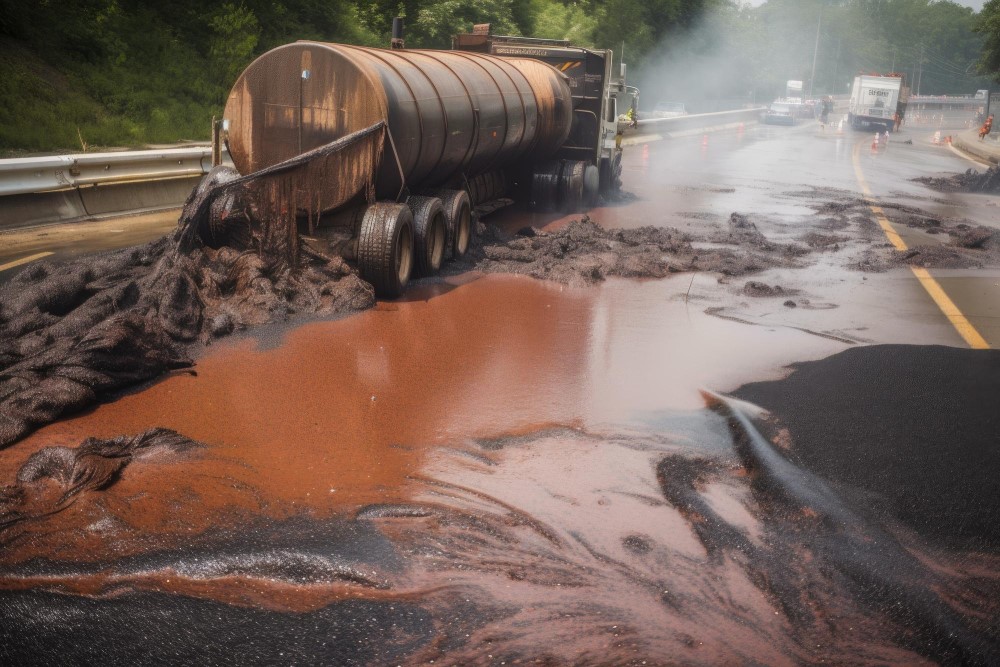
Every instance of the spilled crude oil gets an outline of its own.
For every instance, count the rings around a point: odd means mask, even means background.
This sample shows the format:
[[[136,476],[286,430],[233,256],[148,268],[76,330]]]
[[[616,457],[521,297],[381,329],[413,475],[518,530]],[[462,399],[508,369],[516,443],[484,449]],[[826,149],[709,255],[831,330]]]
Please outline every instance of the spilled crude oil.
[[[937,348],[857,348],[792,330],[765,331],[706,316],[686,303],[683,285],[610,281],[599,288],[575,291],[527,279],[490,277],[466,283],[437,282],[350,319],[272,330],[215,347],[198,362],[198,376],[176,375],[78,417],[48,426],[0,453],[0,477],[38,508],[0,534],[0,659],[7,663],[53,661],[69,655],[108,663],[214,661],[373,664],[403,663],[692,664],[745,663],[988,664],[997,658],[997,561],[991,545],[942,541],[897,513],[871,510],[891,501],[891,489],[850,483],[852,456],[835,472],[797,453],[824,434],[825,410],[853,409],[859,423],[865,401],[888,402],[896,379],[927,358],[935,367],[996,362],[945,358]],[[943,434],[960,418],[969,432],[991,433],[984,411],[954,414],[934,401],[913,406]],[[798,391],[800,373],[811,373],[810,387],[858,376],[851,406]],[[749,405],[698,392],[699,387],[731,388],[760,377],[773,381],[736,392],[773,410],[770,417]],[[997,389],[984,370],[947,389],[959,395],[982,392],[983,406],[996,403]],[[782,379],[772,370],[794,359],[821,359]],[[100,439],[145,433],[152,425],[170,429],[110,443]],[[862,461],[856,475],[893,461]],[[983,456],[980,466],[996,471],[996,459]],[[162,436],[171,446],[141,446]],[[904,485],[913,467],[895,472]],[[948,505],[954,520],[972,519]]]
[[[914,180],[935,189],[947,192],[954,191],[995,193],[1000,191],[1000,167],[994,166],[983,172],[970,168],[965,172],[943,177],[919,177]]]
[[[225,219],[225,238],[234,245],[215,248],[199,240],[207,214],[218,202],[239,210],[238,201],[212,199],[214,183],[223,189],[234,175],[214,171],[187,201],[177,232],[156,242],[62,264],[38,263],[22,271],[0,289],[0,448],[16,442],[37,428],[172,371],[189,368],[202,347],[220,338],[270,323],[359,312],[375,306],[374,291],[345,260],[330,255],[320,239],[305,240],[291,252],[280,229],[256,225],[237,214]],[[516,232],[486,225],[466,257],[451,264],[445,273],[454,276],[469,272],[525,275],[569,285],[592,285],[610,278],[663,278],[679,272],[713,272],[725,277],[744,276],[772,269],[809,269],[825,254],[842,255],[851,268],[878,273],[904,265],[940,268],[969,268],[1000,265],[1000,238],[994,230],[951,220],[940,221],[916,209],[883,204],[890,218],[913,226],[946,232],[950,242],[917,245],[902,253],[889,246],[869,213],[869,203],[845,192],[827,188],[782,196],[810,200],[813,213],[804,215],[792,234],[775,232],[768,220],[733,211],[724,222],[702,224],[699,233],[682,232],[657,218],[658,226],[606,228],[585,217],[548,231],[527,227]]]

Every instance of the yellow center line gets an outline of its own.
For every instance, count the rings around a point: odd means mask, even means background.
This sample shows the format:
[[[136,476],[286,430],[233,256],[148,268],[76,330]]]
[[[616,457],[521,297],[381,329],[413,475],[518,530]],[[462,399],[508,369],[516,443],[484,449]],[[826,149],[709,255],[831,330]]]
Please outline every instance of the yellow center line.
[[[937,282],[926,269],[910,266],[912,272],[941,311],[948,319],[965,342],[973,349],[990,349],[989,345]],[[908,247],[886,217],[882,208],[869,201],[869,206],[885,235],[896,250],[905,251]],[[860,149],[863,142],[857,142],[854,148],[852,157],[856,178],[866,198],[873,199],[873,194],[865,179],[859,157]]]
[[[4,264],[0,264],[0,272],[40,259],[53,254],[53,252],[43,252],[21,258]]]

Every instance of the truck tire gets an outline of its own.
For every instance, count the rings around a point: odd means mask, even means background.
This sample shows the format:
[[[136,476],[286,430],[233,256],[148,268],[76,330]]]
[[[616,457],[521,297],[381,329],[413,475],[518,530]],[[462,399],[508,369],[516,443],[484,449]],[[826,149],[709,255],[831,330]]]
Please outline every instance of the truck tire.
[[[588,208],[597,205],[598,201],[600,186],[600,177],[598,167],[592,164],[586,164],[583,176],[583,199],[584,205]]]
[[[216,198],[205,213],[197,222],[197,233],[203,243],[213,248],[219,248],[225,245],[232,245],[240,249],[249,244],[249,221],[242,216],[238,220],[235,216],[237,204],[235,192],[227,192]],[[216,186],[238,178],[240,174],[233,168],[222,164],[212,168],[190,195],[185,205],[197,206]],[[238,239],[232,238],[239,235]]]
[[[413,219],[411,211],[406,205],[392,202],[377,202],[368,207],[361,222],[358,243],[358,265],[362,278],[373,285],[378,296],[393,299],[401,294],[410,278],[413,261]]]
[[[550,161],[540,165],[533,170],[532,176],[531,199],[531,208],[537,211],[546,212],[558,209],[560,205],[559,197],[560,189],[560,177],[563,166],[559,161]]]
[[[602,196],[607,197],[611,197],[615,195],[620,191],[621,185],[621,177],[622,169],[620,152],[616,152],[611,158],[602,158],[600,165],[600,191]]]
[[[441,200],[442,206],[447,223],[447,230],[446,249],[450,251],[452,258],[458,259],[464,256],[467,252],[475,232],[472,217],[472,210],[469,195],[463,190],[442,190],[435,194]]]
[[[559,189],[560,211],[564,213],[575,213],[582,207],[584,191],[584,174],[586,163],[579,161],[567,161],[563,164],[559,180]]]
[[[437,274],[443,262],[446,244],[447,222],[440,199],[436,197],[412,196],[406,200],[413,217],[414,247],[415,270],[419,276],[431,276]]]

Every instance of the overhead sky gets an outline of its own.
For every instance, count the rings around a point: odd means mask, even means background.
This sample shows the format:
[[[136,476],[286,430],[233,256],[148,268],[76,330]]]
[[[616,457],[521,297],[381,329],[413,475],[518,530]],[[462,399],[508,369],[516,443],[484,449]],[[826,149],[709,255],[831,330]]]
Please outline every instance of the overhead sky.
[[[985,0],[951,0],[958,4],[970,7],[977,11],[981,10]],[[744,0],[753,6],[759,6],[765,3],[767,0]]]

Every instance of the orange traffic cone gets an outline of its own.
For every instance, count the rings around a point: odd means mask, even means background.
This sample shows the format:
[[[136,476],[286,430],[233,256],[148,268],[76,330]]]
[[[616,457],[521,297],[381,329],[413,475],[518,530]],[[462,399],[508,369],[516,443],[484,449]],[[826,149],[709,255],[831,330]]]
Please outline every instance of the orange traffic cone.
[[[707,134],[703,135],[702,144],[703,147],[707,147],[708,145],[709,138]]]
[[[940,131],[936,131],[933,136],[932,143],[935,145],[940,145],[941,141],[941,133]]]
[[[877,152],[879,148],[880,140],[880,136],[877,132],[874,136],[871,146],[872,152]]]

